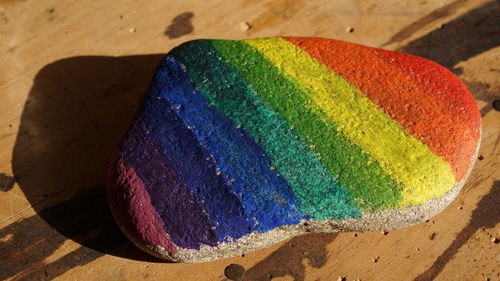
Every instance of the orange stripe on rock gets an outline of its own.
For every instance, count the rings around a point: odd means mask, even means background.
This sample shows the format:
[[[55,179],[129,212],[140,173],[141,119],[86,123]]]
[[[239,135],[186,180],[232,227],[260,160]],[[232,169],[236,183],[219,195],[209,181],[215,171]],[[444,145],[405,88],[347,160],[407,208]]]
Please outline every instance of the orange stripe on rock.
[[[457,181],[461,180],[467,172],[476,147],[477,140],[466,124],[446,108],[440,105],[433,96],[422,91],[420,86],[400,68],[390,64],[375,55],[372,48],[368,48],[360,45],[336,40],[317,38],[305,38],[285,37],[291,42],[304,50],[313,58],[326,65],[329,69],[342,76],[355,86],[373,102],[380,106],[384,112],[400,123],[409,133],[427,145],[432,152],[449,162]]]
[[[481,123],[480,114],[477,105],[468,88],[459,78],[446,68],[434,62],[424,58],[408,54],[372,48],[376,56],[381,58],[405,72],[426,94],[435,98],[436,103],[452,112],[456,116],[466,123],[472,135],[476,140],[480,137]]]

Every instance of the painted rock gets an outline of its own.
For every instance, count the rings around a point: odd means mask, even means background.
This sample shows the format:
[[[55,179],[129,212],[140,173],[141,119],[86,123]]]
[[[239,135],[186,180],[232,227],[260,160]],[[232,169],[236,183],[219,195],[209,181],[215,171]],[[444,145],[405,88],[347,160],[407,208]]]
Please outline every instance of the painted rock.
[[[473,165],[479,145],[481,132],[480,116],[476,103],[465,85],[447,69],[423,58],[329,39],[284,37],[238,41],[220,40],[198,40],[185,43],[172,50],[161,62],[136,118],[121,143],[119,153],[111,166],[107,182],[108,199],[116,220],[126,235],[139,247],[156,256],[173,261],[201,262],[244,254],[306,232],[375,231],[403,227],[421,222],[438,213],[456,197]]]

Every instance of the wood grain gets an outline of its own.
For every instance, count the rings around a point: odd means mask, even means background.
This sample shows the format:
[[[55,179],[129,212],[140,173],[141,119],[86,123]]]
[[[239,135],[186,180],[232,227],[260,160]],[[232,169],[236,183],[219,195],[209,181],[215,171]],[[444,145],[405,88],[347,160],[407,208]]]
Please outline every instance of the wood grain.
[[[244,1],[112,1],[0,0],[0,144],[0,173],[17,179],[12,189],[2,186],[0,193],[0,280],[228,280],[224,275],[225,266],[240,263],[246,270],[246,280],[339,280],[417,280],[499,280],[500,155],[500,114],[491,104],[500,98],[500,10],[498,2],[489,0],[353,1],[248,0]],[[441,214],[425,223],[404,229],[380,233],[353,233],[305,235],[244,256],[201,264],[172,264],[159,261],[140,252],[125,239],[114,224],[107,208],[102,185],[108,162],[136,108],[162,55],[177,44],[196,38],[217,38],[238,39],[276,35],[328,37],[415,54],[438,61],[458,74],[467,84],[477,100],[483,119],[483,137],[479,160],[459,197]],[[248,23],[251,28],[241,28],[242,21]]]

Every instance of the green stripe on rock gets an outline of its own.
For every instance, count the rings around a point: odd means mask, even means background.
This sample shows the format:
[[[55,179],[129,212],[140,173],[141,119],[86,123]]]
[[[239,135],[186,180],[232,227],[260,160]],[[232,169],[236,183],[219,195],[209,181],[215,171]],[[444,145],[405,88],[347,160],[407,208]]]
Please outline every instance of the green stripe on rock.
[[[299,210],[314,219],[336,219],[359,218],[361,213],[355,205],[348,192],[321,163],[319,159],[312,153],[306,143],[302,141],[296,131],[291,129],[291,125],[277,113],[269,108],[232,66],[224,62],[208,41],[201,40],[183,45],[171,52],[175,59],[185,65],[190,78],[196,87],[219,112],[243,127],[266,151],[272,159],[275,166],[283,177],[288,181],[300,203]]]
[[[213,40],[212,44],[219,53],[225,60],[233,65],[238,72],[253,88],[269,107],[276,111],[293,125],[293,131],[298,132],[332,175],[336,175],[342,186],[347,187],[350,193],[362,209],[374,210],[386,208],[394,208],[402,198],[398,183],[385,172],[377,161],[373,160],[371,156],[365,153],[347,138],[339,133],[335,123],[311,109],[311,101],[290,81],[283,77],[278,69],[256,50],[242,41]],[[310,196],[321,196],[317,190],[310,190]]]

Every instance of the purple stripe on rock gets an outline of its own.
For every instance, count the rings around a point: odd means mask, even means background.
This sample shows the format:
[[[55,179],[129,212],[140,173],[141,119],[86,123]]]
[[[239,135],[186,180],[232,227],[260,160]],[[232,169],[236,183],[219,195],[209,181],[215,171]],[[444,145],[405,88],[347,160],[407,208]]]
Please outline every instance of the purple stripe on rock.
[[[173,106],[164,98],[157,96],[158,91],[167,90],[163,80],[157,78],[154,82],[142,105],[142,111],[138,118],[150,133],[158,145],[164,153],[165,159],[178,172],[180,176],[189,187],[192,194],[204,209],[208,216],[214,232],[218,238],[218,242],[227,241],[231,239],[236,239],[254,230],[247,220],[248,215],[245,211],[237,195],[232,189],[230,178],[225,178],[225,174],[218,170],[214,156],[215,152],[204,146],[203,141],[194,134],[193,128],[188,126],[176,113]],[[164,72],[158,71],[158,75],[163,76]]]
[[[201,244],[213,246],[217,245],[217,238],[211,227],[209,220],[203,209],[194,198],[190,192],[189,188],[173,168],[165,161],[165,157],[159,146],[157,146],[154,140],[142,123],[137,121],[131,128],[126,136],[121,148],[123,155],[128,166],[133,167],[137,174],[144,184],[151,198],[152,204],[162,219],[165,224],[165,230],[169,235],[172,242],[181,247],[193,249],[199,249]]]

